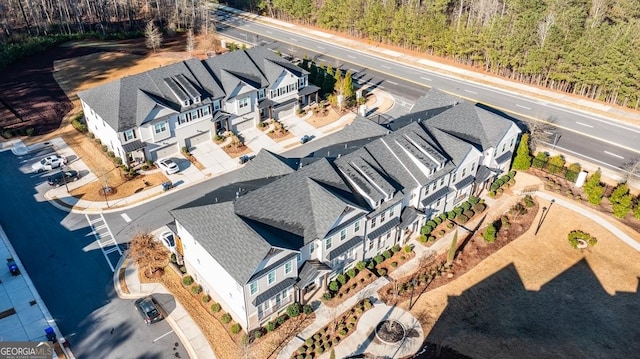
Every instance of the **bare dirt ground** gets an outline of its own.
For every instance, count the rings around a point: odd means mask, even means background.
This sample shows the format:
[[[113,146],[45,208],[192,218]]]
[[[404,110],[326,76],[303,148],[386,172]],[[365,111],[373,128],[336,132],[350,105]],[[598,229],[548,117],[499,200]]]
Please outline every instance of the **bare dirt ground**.
[[[533,225],[525,234],[486,259],[473,269],[449,284],[423,294],[411,310],[421,321],[429,343],[441,344],[473,358],[554,358],[563,357],[618,358],[633,357],[640,349],[640,344],[629,338],[638,338],[640,334],[637,323],[640,318],[640,296],[637,291],[640,274],[640,253],[634,250],[592,220],[555,204],[546,218],[537,236]],[[567,235],[573,229],[583,229],[598,238],[597,246],[583,250],[574,249],[568,244]],[[640,233],[628,233],[640,241]],[[542,205],[550,206],[542,200]]]

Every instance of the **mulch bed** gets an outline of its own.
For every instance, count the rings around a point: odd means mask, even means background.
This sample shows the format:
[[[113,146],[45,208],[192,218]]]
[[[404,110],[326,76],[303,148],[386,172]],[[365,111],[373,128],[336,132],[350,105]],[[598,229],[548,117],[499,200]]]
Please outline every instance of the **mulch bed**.
[[[528,208],[527,214],[516,216],[509,214],[509,227],[498,230],[496,241],[491,244],[485,241],[480,230],[465,237],[459,238],[456,257],[450,270],[443,269],[447,259],[447,253],[424,259],[420,266],[421,269],[415,272],[397,280],[399,294],[395,295],[396,283],[391,283],[379,289],[378,293],[381,299],[389,305],[393,305],[410,299],[413,293],[409,285],[415,278],[417,286],[413,288],[414,301],[427,291],[435,289],[452,281],[473,268],[486,258],[525,233],[531,226],[540,207],[536,202],[534,207]],[[432,275],[435,271],[442,274]],[[501,218],[496,218],[498,224]]]
[[[331,299],[327,301],[323,301],[326,306],[330,307],[335,307],[341,304],[352,296],[361,290],[367,287],[367,286],[378,278],[376,275],[369,270],[365,268],[357,273],[357,274],[354,278],[349,280],[339,289],[337,294]],[[355,288],[353,287],[355,284]]]
[[[53,77],[53,63],[58,60],[82,56],[102,51],[99,49],[88,47],[56,47],[42,53],[28,57],[2,70],[3,79],[0,83],[0,105],[4,108],[0,117],[0,128],[26,128],[33,127],[36,134],[44,134],[58,129],[64,116],[72,109],[72,103]]]

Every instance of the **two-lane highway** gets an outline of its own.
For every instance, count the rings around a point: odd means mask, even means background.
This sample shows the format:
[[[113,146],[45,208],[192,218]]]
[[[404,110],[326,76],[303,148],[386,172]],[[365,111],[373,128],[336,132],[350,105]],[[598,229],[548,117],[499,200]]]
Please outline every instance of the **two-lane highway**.
[[[217,17],[217,27],[219,32],[225,36],[263,46],[299,57],[306,55],[322,63],[351,70],[359,82],[373,84],[391,93],[413,101],[423,94],[429,88],[434,87],[472,101],[482,103],[525,121],[543,121],[552,122],[557,129],[558,136],[550,136],[557,140],[556,148],[574,156],[609,167],[618,168],[640,156],[640,128],[627,123],[603,118],[548,102],[514,93],[486,85],[475,83],[402,63],[402,54],[381,48],[384,57],[345,47],[332,42],[334,35],[322,35],[318,32],[302,35],[298,27],[290,27],[286,24],[277,27],[221,12],[214,12]],[[386,57],[397,58],[397,62]]]

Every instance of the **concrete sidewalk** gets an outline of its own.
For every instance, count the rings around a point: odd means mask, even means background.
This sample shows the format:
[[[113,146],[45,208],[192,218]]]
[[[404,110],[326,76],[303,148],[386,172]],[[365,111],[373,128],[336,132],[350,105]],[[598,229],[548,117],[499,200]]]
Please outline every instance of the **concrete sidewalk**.
[[[141,283],[139,277],[138,268],[128,257],[126,253],[121,258],[114,272],[113,280],[116,293],[121,299],[135,299],[149,295],[156,294],[166,294],[159,296],[153,296],[163,308],[175,307],[165,318],[182,343],[191,359],[204,358],[216,358],[215,354],[201,330],[185,309],[162,284],[156,283]],[[125,269],[125,280],[129,293],[124,293],[120,285],[119,275],[121,267]]]

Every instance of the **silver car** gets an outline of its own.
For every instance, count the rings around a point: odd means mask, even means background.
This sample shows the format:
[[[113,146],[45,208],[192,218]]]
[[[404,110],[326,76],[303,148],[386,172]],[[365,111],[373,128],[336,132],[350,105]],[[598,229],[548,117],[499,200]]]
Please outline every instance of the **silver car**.
[[[45,157],[32,165],[33,172],[40,172],[52,170],[52,169],[61,167],[67,163],[67,159],[59,155],[55,154],[56,155],[50,155]]]

